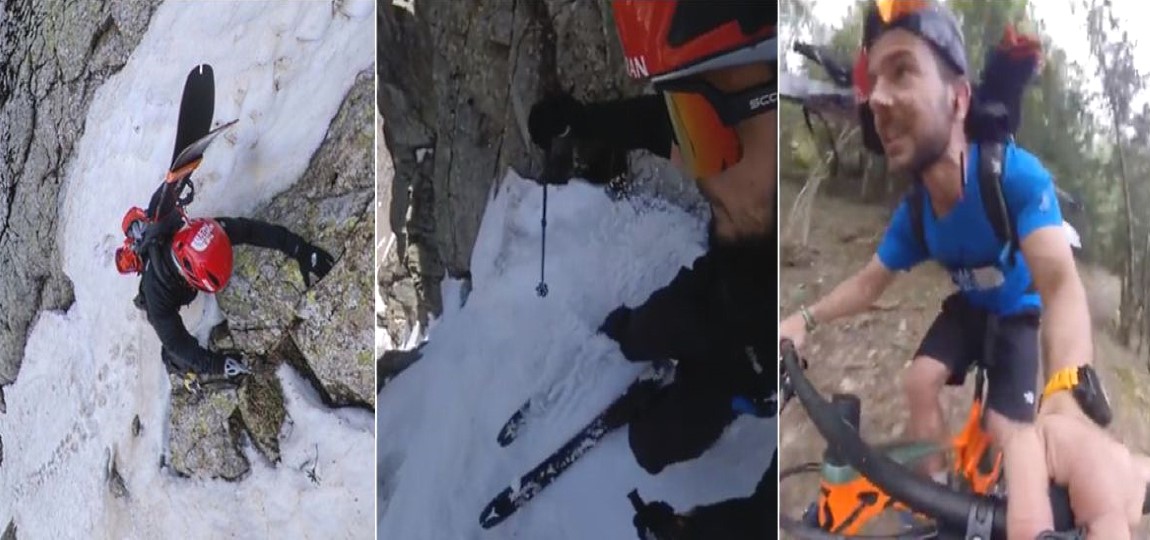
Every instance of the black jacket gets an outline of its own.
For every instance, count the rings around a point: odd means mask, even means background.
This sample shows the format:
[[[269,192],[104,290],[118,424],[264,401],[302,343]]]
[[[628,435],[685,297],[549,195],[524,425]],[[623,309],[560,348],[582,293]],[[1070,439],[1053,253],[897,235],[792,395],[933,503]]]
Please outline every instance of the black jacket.
[[[218,374],[223,372],[225,359],[222,355],[203,348],[185,327],[179,313],[180,309],[194,301],[198,293],[181,275],[171,251],[171,239],[184,223],[179,213],[171,212],[161,221],[150,226],[146,238],[143,256],[145,263],[137,305],[146,311],[148,321],[152,325],[163,345],[166,359],[179,371],[192,371],[203,374]],[[276,250],[293,257],[306,242],[299,236],[281,226],[244,218],[215,218],[225,230],[233,246],[248,245]]]

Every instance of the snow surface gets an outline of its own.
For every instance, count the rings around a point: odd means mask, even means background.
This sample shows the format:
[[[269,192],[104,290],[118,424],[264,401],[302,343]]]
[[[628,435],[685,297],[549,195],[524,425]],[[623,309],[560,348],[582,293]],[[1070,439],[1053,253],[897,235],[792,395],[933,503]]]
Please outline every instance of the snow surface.
[[[584,427],[647,366],[627,363],[614,342],[595,332],[605,315],[621,303],[638,305],[704,251],[705,221],[673,205],[644,197],[614,203],[602,190],[580,182],[549,188],[546,264],[550,295],[540,299],[534,291],[539,279],[541,188],[510,173],[497,187],[486,211],[472,259],[473,289],[463,305],[449,305],[428,336],[422,359],[386,386],[378,397],[379,538],[412,540],[491,538],[557,539],[634,538],[633,511],[625,495],[635,487],[646,500],[665,500],[678,509],[750,494],[768,466],[777,442],[777,421],[742,417],[700,459],[672,466],[653,477],[636,465],[622,429],[610,435],[510,518],[487,532],[479,527],[480,510],[497,494]],[[503,423],[527,398],[538,393],[550,394],[552,405],[525,425],[514,444],[500,449],[495,438]],[[461,290],[454,282],[444,289]]]
[[[43,313],[31,331],[18,381],[5,389],[8,413],[0,416],[4,458],[0,473],[0,527],[14,517],[21,538],[369,538],[373,537],[372,457],[374,426],[370,412],[325,409],[307,383],[288,368],[281,369],[289,416],[294,422],[283,443],[283,463],[275,469],[249,448],[252,474],[240,483],[181,479],[160,468],[170,391],[157,337],[132,302],[139,281],[116,273],[111,254],[121,239],[120,220],[128,206],[145,206],[170,160],[184,78],[196,63],[212,64],[217,82],[216,123],[239,118],[239,123],[207,152],[197,177],[197,199],[188,210],[193,215],[245,215],[294,183],[305,169],[357,74],[374,67],[374,3],[368,0],[335,2],[238,2],[233,4],[168,2],[158,8],[143,39],[124,68],[97,91],[85,122],[85,131],[67,173],[58,242],[64,266],[75,287],[75,304],[65,313]],[[106,462],[114,449],[131,498],[114,499],[104,480]],[[130,434],[133,416],[140,416],[144,432],[137,438]],[[203,301],[184,311],[192,329]]]

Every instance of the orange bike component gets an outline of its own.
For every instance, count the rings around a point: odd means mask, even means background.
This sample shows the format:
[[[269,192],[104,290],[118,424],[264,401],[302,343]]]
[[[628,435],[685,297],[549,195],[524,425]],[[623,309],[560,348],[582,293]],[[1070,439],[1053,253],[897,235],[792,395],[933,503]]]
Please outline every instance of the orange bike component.
[[[998,481],[1001,473],[1002,463],[1002,453],[992,446],[990,436],[981,426],[983,415],[983,404],[981,399],[976,399],[969,412],[964,428],[952,442],[955,454],[954,463],[954,472],[956,477],[964,479],[974,493],[982,495],[988,494]]]
[[[818,521],[819,527],[834,534],[857,535],[868,522],[884,512],[896,503],[892,499],[862,475],[848,482],[833,484],[825,480],[821,481],[818,500]]]
[[[863,476],[859,475],[849,481],[834,483],[824,478],[821,482],[817,506],[818,525],[821,529],[844,536],[858,535],[871,520],[888,510],[906,511],[910,508],[895,500]],[[950,448],[954,455],[953,475],[964,483],[970,491],[983,495],[988,494],[1000,478],[1002,466],[1002,454],[992,446],[989,434],[980,427],[984,409],[982,399],[975,399],[963,429],[952,441]]]

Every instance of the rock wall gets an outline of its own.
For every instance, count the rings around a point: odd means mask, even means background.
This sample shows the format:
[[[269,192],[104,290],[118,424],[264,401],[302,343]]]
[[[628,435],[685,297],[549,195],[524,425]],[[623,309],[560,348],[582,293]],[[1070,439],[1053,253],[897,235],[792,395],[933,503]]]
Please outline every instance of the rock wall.
[[[397,320],[427,322],[428,315],[442,310],[437,285],[443,275],[466,279],[473,245],[492,185],[510,167],[529,177],[542,169],[542,153],[528,141],[527,120],[531,105],[548,91],[562,89],[583,100],[592,101],[639,94],[643,86],[627,78],[608,0],[414,1],[413,9],[381,0],[378,9],[379,108],[383,116],[385,138],[394,164],[388,223],[397,236],[394,257],[381,266],[378,287],[391,315],[381,321],[394,344],[404,342],[411,327]]]
[[[63,272],[57,246],[57,218],[63,176],[84,129],[85,114],[96,89],[125,65],[130,54],[143,35],[159,0],[124,2],[71,2],[63,0],[8,0],[0,8],[0,107],[0,260],[4,261],[5,271],[0,273],[0,386],[12,383],[18,374],[29,327],[40,310],[67,309],[74,300],[72,285]]]

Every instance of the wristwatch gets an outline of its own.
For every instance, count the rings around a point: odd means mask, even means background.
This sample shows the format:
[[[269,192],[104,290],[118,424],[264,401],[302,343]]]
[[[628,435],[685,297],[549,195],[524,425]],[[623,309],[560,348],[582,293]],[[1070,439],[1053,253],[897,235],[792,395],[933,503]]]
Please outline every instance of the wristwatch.
[[[814,317],[806,306],[802,306],[800,309],[800,313],[804,320],[805,324],[805,329],[808,333],[812,332],[817,328],[818,324]]]
[[[1107,427],[1112,420],[1112,413],[1108,398],[1098,375],[1090,365],[1064,368],[1055,373],[1048,382],[1043,393],[1043,398],[1065,390],[1071,390],[1074,397],[1085,414],[1098,425],[1103,428]]]

